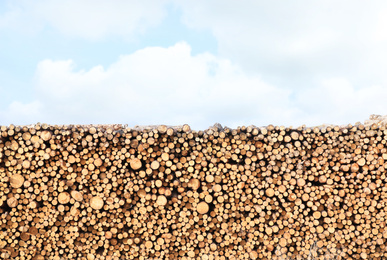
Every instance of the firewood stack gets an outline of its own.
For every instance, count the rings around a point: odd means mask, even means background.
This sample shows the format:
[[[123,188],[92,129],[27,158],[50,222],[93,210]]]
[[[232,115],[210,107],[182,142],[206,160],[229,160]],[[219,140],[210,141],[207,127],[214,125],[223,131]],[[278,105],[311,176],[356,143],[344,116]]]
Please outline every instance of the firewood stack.
[[[387,259],[387,235],[386,220],[387,184],[386,179],[387,157],[387,130],[383,123],[369,125],[361,125],[287,128],[271,125],[259,128],[253,126],[230,129],[216,125],[204,131],[192,131],[188,125],[177,127],[160,126],[129,128],[119,125],[54,126],[42,124],[31,126],[1,126],[0,132],[0,258],[11,259],[242,259],[322,259],[332,255],[338,259]]]

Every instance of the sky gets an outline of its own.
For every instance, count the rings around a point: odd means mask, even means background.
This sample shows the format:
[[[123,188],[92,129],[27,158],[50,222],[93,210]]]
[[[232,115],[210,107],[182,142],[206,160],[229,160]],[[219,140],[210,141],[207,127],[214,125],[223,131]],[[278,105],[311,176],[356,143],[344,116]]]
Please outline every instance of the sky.
[[[192,1],[166,0],[149,1],[121,0],[110,1],[104,0],[1,0],[0,8],[0,125],[24,125],[37,123],[58,124],[79,124],[176,125],[189,124],[193,129],[203,130],[217,123],[233,128],[250,125],[313,126],[324,124],[353,124],[364,121],[372,114],[387,115],[387,2],[381,0],[365,1],[355,0],[314,0],[274,1],[246,0],[237,1],[199,0]]]

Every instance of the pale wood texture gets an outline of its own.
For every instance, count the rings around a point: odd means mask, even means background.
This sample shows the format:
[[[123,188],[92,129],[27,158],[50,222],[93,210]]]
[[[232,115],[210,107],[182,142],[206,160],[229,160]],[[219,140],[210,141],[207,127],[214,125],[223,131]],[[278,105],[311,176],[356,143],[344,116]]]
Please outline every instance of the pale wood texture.
[[[302,127],[295,128],[278,126],[257,127],[253,126],[230,129],[217,124],[204,131],[194,131],[187,125],[173,127],[162,125],[129,128],[121,125],[85,125],[51,126],[43,124],[28,126],[0,126],[0,258],[13,259],[246,259],[387,259],[387,231],[386,222],[387,184],[386,180],[387,158],[387,132],[383,117],[373,116],[365,125]]]

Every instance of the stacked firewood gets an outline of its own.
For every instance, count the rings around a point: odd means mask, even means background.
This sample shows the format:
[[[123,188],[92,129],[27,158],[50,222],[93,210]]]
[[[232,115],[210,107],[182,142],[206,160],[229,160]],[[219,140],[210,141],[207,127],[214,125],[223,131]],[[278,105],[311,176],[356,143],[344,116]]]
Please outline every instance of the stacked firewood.
[[[387,233],[386,220],[387,184],[386,180],[387,158],[387,129],[381,124],[359,125],[291,128],[278,126],[226,128],[216,125],[204,131],[192,131],[188,125],[177,127],[158,126],[129,128],[119,125],[80,125],[58,126],[39,124],[31,126],[0,126],[0,258],[20,259],[246,259],[326,259],[330,256],[340,259],[387,259]]]

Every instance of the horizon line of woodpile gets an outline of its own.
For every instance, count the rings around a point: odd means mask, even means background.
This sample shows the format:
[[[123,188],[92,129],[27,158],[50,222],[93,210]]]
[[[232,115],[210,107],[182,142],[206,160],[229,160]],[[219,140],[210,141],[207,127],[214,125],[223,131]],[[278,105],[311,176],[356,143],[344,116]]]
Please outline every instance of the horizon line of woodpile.
[[[386,244],[387,237],[386,218],[387,184],[386,180],[387,158],[387,129],[381,117],[373,116],[368,123],[343,126],[305,127],[292,128],[280,126],[224,128],[218,124],[203,131],[194,131],[187,125],[172,127],[161,125],[129,128],[121,125],[79,125],[57,126],[42,124],[26,126],[0,126],[0,257],[15,259],[262,259],[308,258],[325,259],[329,254],[339,259],[387,259]]]

